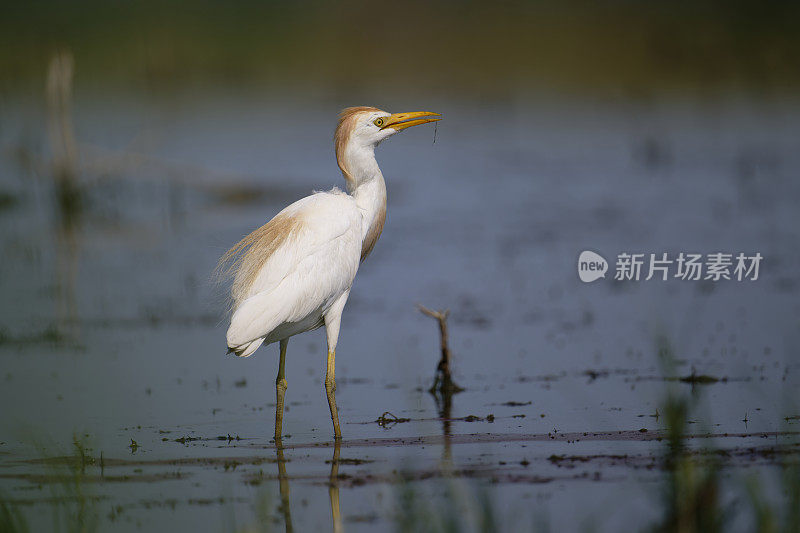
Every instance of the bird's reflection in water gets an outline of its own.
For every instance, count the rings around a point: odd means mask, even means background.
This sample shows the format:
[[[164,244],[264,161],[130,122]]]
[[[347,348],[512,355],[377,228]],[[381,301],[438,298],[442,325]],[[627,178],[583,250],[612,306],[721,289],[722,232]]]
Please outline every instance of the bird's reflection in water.
[[[343,531],[340,509],[339,496],[339,474],[338,474],[340,450],[341,443],[340,439],[335,439],[334,444],[334,453],[331,462],[331,468],[329,482],[329,492],[333,530],[336,533]]]
[[[278,467],[279,488],[281,500],[281,510],[284,520],[286,533],[293,532],[293,525],[291,515],[289,478],[286,468],[286,460],[284,454],[284,447],[280,438],[275,442],[276,448],[276,460]],[[334,440],[334,447],[328,486],[331,509],[331,515],[333,531],[336,533],[343,531],[339,499],[339,473],[338,475],[341,440]]]
[[[281,500],[281,510],[283,514],[286,532],[289,533],[293,531],[291,515],[289,481],[286,469],[286,460],[284,454],[284,448],[281,440],[279,438],[276,442],[276,456],[278,468],[279,489]]]

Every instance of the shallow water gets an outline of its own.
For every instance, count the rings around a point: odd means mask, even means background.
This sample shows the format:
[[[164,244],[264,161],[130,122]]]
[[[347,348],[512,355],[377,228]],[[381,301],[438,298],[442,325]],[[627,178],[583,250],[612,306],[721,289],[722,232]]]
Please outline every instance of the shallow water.
[[[277,346],[268,346],[246,360],[224,355],[225,297],[209,280],[217,259],[237,239],[310,190],[342,185],[332,153],[331,136],[337,106],[290,101],[280,107],[259,96],[208,94],[177,101],[78,98],[72,114],[81,157],[78,179],[86,198],[67,223],[54,202],[45,113],[26,100],[5,100],[0,131],[0,190],[10,199],[0,208],[1,290],[0,493],[21,506],[31,524],[48,523],[61,460],[42,460],[74,453],[73,435],[91,448],[80,485],[103,529],[136,530],[173,525],[235,529],[265,521],[280,529],[287,520],[278,477],[288,484],[291,522],[298,530],[329,526],[335,498],[348,531],[394,527],[402,484],[440,495],[451,479],[485,489],[508,528],[546,517],[555,529],[591,524],[608,531],[658,520],[663,401],[669,389],[698,403],[690,418],[691,448],[713,446],[727,450],[725,497],[744,475],[761,474],[769,494],[780,458],[798,454],[798,297],[799,108],[794,102],[670,100],[632,103],[544,98],[482,106],[441,102],[417,103],[446,115],[436,130],[418,127],[386,142],[376,152],[389,188],[388,218],[382,238],[359,274],[343,318],[337,361],[337,399],[344,438],[336,464],[324,391],[325,340],[321,330],[294,338],[289,345],[283,459],[271,442]],[[620,252],[760,252],[764,258],[758,281],[683,282],[679,280],[581,283],[576,274],[577,256],[588,248],[612,261]],[[456,382],[467,390],[454,396],[448,414],[427,394],[439,356],[437,324],[417,311],[416,304],[452,310],[449,323]],[[663,337],[673,346],[676,377],[712,376],[710,385],[668,381],[656,348]],[[410,421],[382,426],[375,421],[386,411]]]

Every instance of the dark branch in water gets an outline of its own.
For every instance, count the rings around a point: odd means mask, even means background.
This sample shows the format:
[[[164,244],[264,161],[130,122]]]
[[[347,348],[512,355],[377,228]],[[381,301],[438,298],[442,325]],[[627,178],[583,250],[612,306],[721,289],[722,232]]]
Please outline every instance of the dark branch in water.
[[[71,114],[74,63],[72,55],[67,49],[56,53],[52,58],[47,71],[46,82],[46,90],[48,109],[48,126],[51,148],[53,156],[52,165],[57,200],[62,222],[66,226],[74,225],[82,207],[82,192],[78,183],[78,164],[79,156],[72,123]]]
[[[451,355],[448,344],[447,318],[449,314],[449,310],[444,310],[432,311],[418,303],[418,309],[424,314],[437,320],[439,325],[441,346],[441,358],[436,369],[435,380],[429,391],[434,394],[438,393],[447,395],[464,390],[453,382],[450,370],[450,365]]]

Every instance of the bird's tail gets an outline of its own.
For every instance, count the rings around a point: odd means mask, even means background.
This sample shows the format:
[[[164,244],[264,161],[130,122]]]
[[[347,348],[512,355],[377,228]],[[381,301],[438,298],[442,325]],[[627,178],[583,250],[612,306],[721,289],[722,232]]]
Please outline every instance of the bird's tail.
[[[260,347],[264,340],[263,337],[241,345],[235,346],[229,346],[228,353],[233,353],[237,356],[242,357],[248,357],[251,355]]]

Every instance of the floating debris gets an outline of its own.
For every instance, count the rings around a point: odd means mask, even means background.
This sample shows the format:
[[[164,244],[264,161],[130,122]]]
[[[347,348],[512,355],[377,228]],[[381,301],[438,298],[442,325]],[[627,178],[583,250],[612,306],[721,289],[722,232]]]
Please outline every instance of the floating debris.
[[[716,383],[720,381],[726,381],[725,377],[721,379],[712,376],[701,374],[697,374],[693,371],[691,375],[679,378],[678,381],[685,383],[698,384],[709,384]]]
[[[382,414],[379,418],[374,421],[383,428],[387,428],[388,426],[400,423],[410,422],[411,418],[398,418],[393,414],[387,411]]]
[[[501,404],[501,405],[505,406],[514,407],[531,405],[533,401],[524,402],[508,401]]]
[[[363,464],[374,463],[374,460],[361,459],[349,458],[340,458],[335,460],[326,460],[325,463],[328,464],[333,464],[335,463],[341,465],[359,465]]]
[[[174,439],[174,442],[179,442],[177,443],[185,444],[189,442],[201,440],[201,437],[184,436],[179,438]]]

